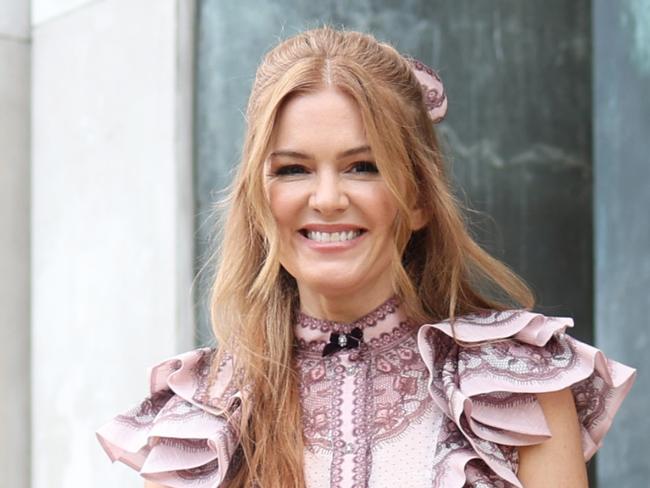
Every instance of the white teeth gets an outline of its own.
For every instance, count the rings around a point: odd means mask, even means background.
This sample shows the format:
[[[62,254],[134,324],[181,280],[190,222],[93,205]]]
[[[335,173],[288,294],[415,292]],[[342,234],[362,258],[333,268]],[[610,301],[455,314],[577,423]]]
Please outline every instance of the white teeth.
[[[322,242],[339,242],[344,241],[351,240],[357,237],[361,234],[361,230],[355,230],[357,231],[337,232],[331,233],[315,231],[307,231],[307,237],[311,240]]]

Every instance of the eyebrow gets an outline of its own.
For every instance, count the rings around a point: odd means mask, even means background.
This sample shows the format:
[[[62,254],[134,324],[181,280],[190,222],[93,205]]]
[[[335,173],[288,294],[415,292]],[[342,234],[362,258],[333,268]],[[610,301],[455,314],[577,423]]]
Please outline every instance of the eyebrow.
[[[296,159],[311,160],[317,159],[313,155],[291,150],[277,150],[279,151],[274,151],[270,154],[270,158],[280,157],[282,156]],[[344,151],[337,154],[336,159],[341,159],[362,153],[371,152],[371,148],[367,145],[352,148]]]

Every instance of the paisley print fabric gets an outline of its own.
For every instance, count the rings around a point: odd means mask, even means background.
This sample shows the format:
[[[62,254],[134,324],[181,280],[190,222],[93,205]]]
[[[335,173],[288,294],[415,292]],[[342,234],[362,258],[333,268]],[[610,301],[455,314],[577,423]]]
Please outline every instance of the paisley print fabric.
[[[427,389],[429,373],[419,355],[416,336],[417,326],[402,314],[394,298],[361,319],[349,324],[320,320],[300,314],[295,329],[296,345],[296,368],[300,375],[300,387],[304,436],[309,454],[306,458],[305,467],[310,488],[343,487],[394,486],[399,480],[395,469],[377,469],[381,466],[396,466],[395,453],[407,453],[400,470],[409,469],[408,487],[431,487],[434,449],[438,427],[443,415],[435,407]],[[331,334],[345,332],[356,326],[363,331],[363,341],[358,349],[343,350],[324,358],[322,352]],[[429,446],[418,456],[412,454],[412,445]],[[324,467],[318,477],[311,476],[311,464]],[[413,473],[420,473],[416,480]]]
[[[232,362],[229,358],[222,364],[215,382],[208,386],[209,365],[214,351],[204,348],[186,353],[155,366],[150,372],[151,393],[140,404],[116,417],[97,431],[97,437],[112,461],[118,460],[135,469],[145,478],[165,486],[203,488],[219,486],[226,477],[238,446],[237,426],[240,418],[240,405],[242,393],[232,388],[233,376]]]
[[[304,460],[307,488],[377,488],[391,486],[462,488],[519,487],[517,446],[538,444],[551,436],[535,393],[569,389],[573,392],[582,431],[584,458],[588,459],[598,450],[615,414],[634,381],[635,370],[607,358],[597,348],[579,342],[564,332],[573,325],[571,319],[548,317],[523,310],[489,311],[431,324],[415,324],[405,316],[394,297],[353,323],[338,323],[298,314],[294,325],[295,344],[294,365],[299,375],[303,430],[306,447]],[[138,471],[143,477],[170,487],[218,488],[241,461],[237,428],[241,419],[241,402],[249,401],[245,392],[240,392],[232,358],[226,357],[210,376],[214,350],[198,349],[167,360],[152,369],[150,395],[136,406],[118,416],[97,431],[97,437],[111,459],[123,462]],[[332,333],[348,333],[357,326],[364,334],[358,349],[343,349],[323,358],[322,352]]]

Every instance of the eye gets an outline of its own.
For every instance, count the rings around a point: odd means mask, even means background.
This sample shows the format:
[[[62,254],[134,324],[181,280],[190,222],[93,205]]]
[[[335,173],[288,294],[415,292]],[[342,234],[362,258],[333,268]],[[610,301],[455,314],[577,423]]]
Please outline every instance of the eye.
[[[278,168],[273,172],[274,176],[287,176],[291,175],[306,174],[307,170],[304,166],[296,164],[287,164],[289,165],[282,166]]]
[[[354,163],[350,169],[350,172],[355,173],[380,173],[375,163],[370,161],[360,161]]]

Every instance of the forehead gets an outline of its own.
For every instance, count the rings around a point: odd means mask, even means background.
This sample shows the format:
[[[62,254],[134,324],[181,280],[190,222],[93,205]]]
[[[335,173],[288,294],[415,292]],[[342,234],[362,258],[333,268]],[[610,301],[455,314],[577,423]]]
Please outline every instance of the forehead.
[[[285,101],[277,115],[272,145],[272,149],[308,149],[312,152],[318,152],[327,153],[331,151],[338,151],[349,147],[367,144],[367,139],[360,111],[354,99],[349,95],[334,87],[329,87],[313,92],[296,94]]]

